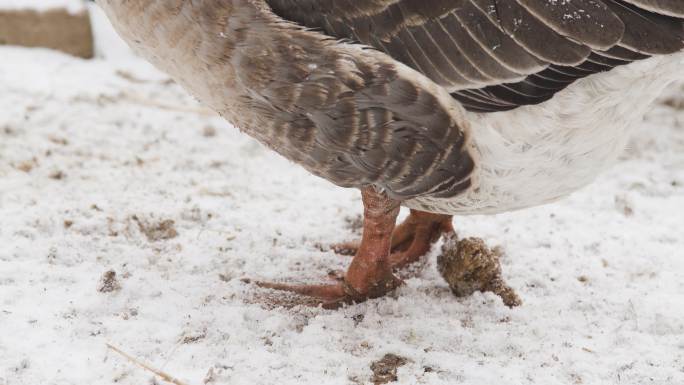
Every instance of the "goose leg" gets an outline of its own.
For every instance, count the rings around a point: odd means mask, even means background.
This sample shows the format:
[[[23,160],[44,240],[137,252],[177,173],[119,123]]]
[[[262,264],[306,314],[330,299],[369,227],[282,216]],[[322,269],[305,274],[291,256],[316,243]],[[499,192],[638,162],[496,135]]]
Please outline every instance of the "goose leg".
[[[399,269],[417,261],[424,255],[430,251],[432,245],[439,240],[440,236],[447,234],[454,233],[452,222],[452,216],[448,215],[436,214],[415,210],[411,210],[409,217],[399,226],[394,234],[402,241],[393,246],[390,258],[390,263],[393,269]]]
[[[439,239],[441,235],[454,233],[452,222],[452,216],[448,215],[436,214],[415,210],[411,210],[410,214],[405,221],[396,227],[393,233],[391,250],[390,263],[393,269],[399,269],[417,261],[430,250],[431,246]],[[333,245],[332,248],[338,253],[347,255],[356,252],[360,244],[357,241]]]
[[[392,267],[389,260],[392,241],[392,235],[400,206],[400,202],[389,198],[383,193],[379,193],[373,187],[362,190],[362,198],[364,206],[364,222],[362,239],[354,257],[345,275],[344,279],[334,284],[318,285],[297,285],[262,282],[256,282],[261,287],[292,292],[321,299],[325,308],[335,308],[345,304],[364,301],[368,299],[380,297],[388,293],[401,284],[401,280],[392,274]]]

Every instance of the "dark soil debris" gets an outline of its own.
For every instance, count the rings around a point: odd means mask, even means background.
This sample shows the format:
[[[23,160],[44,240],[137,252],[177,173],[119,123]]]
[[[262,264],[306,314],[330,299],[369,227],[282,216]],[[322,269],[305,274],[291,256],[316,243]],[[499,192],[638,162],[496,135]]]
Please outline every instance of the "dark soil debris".
[[[363,218],[360,214],[355,216],[348,216],[344,218],[346,224],[345,227],[350,230],[354,233],[356,233],[360,234],[363,228]]]
[[[189,344],[196,343],[203,339],[205,339],[207,335],[206,330],[203,330],[203,331],[192,334],[187,334],[182,337],[180,341],[183,344]]]
[[[38,162],[36,158],[35,157],[30,160],[24,161],[17,164],[13,164],[14,168],[23,172],[28,173],[38,166]]]
[[[519,306],[523,303],[513,289],[506,284],[502,277],[500,261],[501,253],[490,250],[482,240],[477,238],[468,238],[459,241],[455,234],[447,237],[442,248],[442,253],[437,260],[439,272],[447,282],[455,295],[459,297],[469,296],[477,291],[494,293],[501,297],[505,305],[509,307]]]
[[[353,316],[352,317],[353,323],[354,321],[354,326],[358,326],[364,320],[365,316],[363,313],[360,313]]]
[[[108,293],[117,291],[121,289],[121,285],[118,281],[116,273],[114,270],[110,270],[105,272],[101,278],[98,288],[98,291],[102,293]]]
[[[61,180],[65,179],[66,175],[63,171],[59,170],[55,170],[48,175],[49,178],[55,180]]]
[[[663,101],[664,105],[676,110],[684,110],[684,99],[678,98],[668,98]]]
[[[178,236],[178,232],[175,228],[175,222],[172,220],[150,221],[142,220],[135,215],[131,218],[138,224],[139,229],[147,238],[151,242],[172,239]]]
[[[207,138],[214,137],[216,136],[217,132],[216,128],[210,125],[208,125],[203,128],[202,136],[207,137]]]
[[[615,208],[624,215],[624,216],[629,217],[634,215],[634,210],[633,205],[629,199],[627,197],[623,196],[616,196],[615,199]]]
[[[382,359],[372,362],[370,366],[373,373],[372,379],[371,380],[374,385],[384,384],[398,381],[397,371],[399,367],[404,366],[409,360],[405,358],[391,353],[385,355]]]

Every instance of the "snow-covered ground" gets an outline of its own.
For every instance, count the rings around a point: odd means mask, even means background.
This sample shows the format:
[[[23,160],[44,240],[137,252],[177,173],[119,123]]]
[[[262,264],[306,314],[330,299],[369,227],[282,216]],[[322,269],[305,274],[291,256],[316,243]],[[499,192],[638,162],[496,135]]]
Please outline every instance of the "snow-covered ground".
[[[466,299],[455,299],[435,269],[436,250],[395,295],[335,311],[304,307],[272,308],[271,295],[239,280],[243,278],[323,280],[329,268],[343,269],[349,260],[319,246],[357,237],[350,224],[362,211],[358,192],[332,186],[269,152],[197,104],[166,77],[128,54],[98,21],[99,40],[117,55],[86,62],[49,51],[2,47],[0,65],[0,385],[73,384],[155,384],[163,381],[107,348],[108,343],[187,384],[361,384],[371,382],[370,364],[390,352],[408,359],[398,371],[399,384],[642,384],[684,385],[684,92],[677,86],[651,111],[621,163],[586,189],[556,204],[498,216],[455,218],[455,225],[461,236],[478,236],[504,249],[503,274],[524,300],[524,306],[508,310],[495,295],[478,293]],[[112,269],[117,281],[102,290],[100,279]]]

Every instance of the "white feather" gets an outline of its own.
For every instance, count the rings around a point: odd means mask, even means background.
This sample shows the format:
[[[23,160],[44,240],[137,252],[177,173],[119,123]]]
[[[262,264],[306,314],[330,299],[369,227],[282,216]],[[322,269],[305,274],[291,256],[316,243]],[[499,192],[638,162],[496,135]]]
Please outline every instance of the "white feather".
[[[472,146],[478,160],[472,188],[460,195],[449,199],[422,197],[405,202],[407,207],[436,212],[454,214],[478,214],[503,212],[547,203],[565,196],[590,183],[603,171],[614,164],[625,148],[634,126],[640,122],[649,106],[672,81],[684,78],[684,53],[652,58],[588,77],[578,81],[548,101],[539,105],[522,107],[512,111],[488,114],[466,114],[471,126]]]

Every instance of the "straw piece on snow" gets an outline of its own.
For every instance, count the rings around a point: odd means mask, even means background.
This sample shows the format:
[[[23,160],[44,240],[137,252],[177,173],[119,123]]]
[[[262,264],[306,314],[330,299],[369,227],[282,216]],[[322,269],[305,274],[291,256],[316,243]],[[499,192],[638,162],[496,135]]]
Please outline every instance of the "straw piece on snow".
[[[140,361],[134,357],[124,352],[111,344],[107,343],[106,346],[111,350],[119,354],[133,363],[146,370],[156,375],[165,381],[177,385],[188,385],[183,382],[177,379],[165,372],[154,368]]]

